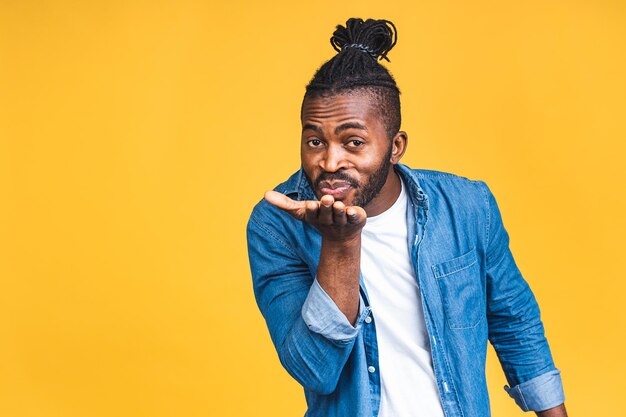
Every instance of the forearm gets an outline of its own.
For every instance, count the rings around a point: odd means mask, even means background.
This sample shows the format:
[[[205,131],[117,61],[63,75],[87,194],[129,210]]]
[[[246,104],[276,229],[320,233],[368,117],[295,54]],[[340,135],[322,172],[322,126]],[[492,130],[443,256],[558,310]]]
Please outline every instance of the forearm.
[[[282,365],[305,389],[324,395],[331,393],[335,388],[340,375],[353,347],[358,334],[359,320],[363,320],[368,311],[365,306],[355,325],[351,325],[332,299],[321,287],[318,280],[313,278],[309,268],[277,238],[279,231],[251,218],[247,227],[248,248],[255,295],[258,305],[266,321],[271,337]]]
[[[325,290],[353,326],[356,322],[359,309],[359,282],[361,238],[360,233],[346,241],[336,241],[323,238],[317,272],[317,279],[321,287]]]
[[[538,417],[567,417],[567,413],[564,404],[559,405],[559,406],[542,411],[536,413]]]
[[[489,329],[489,339],[495,349],[510,386],[505,386],[505,390],[516,402],[523,411],[545,410],[537,413],[540,417],[564,417],[566,413],[563,405],[565,397],[559,369],[555,366],[545,334],[538,303],[516,264],[509,246],[509,238],[501,217],[495,198],[487,186],[483,183],[487,206],[486,213],[487,221],[486,278],[487,314]]]

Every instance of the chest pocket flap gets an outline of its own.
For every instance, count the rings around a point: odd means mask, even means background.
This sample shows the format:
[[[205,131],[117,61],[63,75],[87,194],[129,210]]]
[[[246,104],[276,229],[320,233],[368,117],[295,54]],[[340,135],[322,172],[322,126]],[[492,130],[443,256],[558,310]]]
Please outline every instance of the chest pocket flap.
[[[438,284],[444,307],[447,323],[451,329],[466,329],[476,327],[485,315],[485,302],[482,289],[477,253],[475,247],[466,253],[458,257],[433,265],[432,270]]]

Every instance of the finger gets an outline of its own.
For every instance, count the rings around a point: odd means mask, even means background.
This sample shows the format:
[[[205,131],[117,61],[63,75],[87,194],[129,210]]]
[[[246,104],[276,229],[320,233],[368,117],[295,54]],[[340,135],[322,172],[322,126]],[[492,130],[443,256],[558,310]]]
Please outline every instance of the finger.
[[[305,210],[306,208],[305,217],[305,221],[308,223],[312,224],[316,224],[318,220],[318,215],[320,203],[317,201],[309,200],[305,202]]]
[[[333,223],[333,219],[332,206],[334,202],[333,196],[329,195],[324,195],[320,201],[321,203],[319,212],[318,219],[319,224],[326,225],[330,225]]]
[[[334,223],[340,225],[345,225],[347,222],[347,217],[345,211],[345,205],[344,203],[340,201],[336,201],[333,205],[333,215]]]
[[[304,208],[304,201],[296,201],[291,199],[285,195],[279,192],[273,191],[267,191],[264,197],[268,202],[274,205],[283,210],[289,211],[293,211]]]
[[[346,208],[346,212],[347,218],[349,224],[358,224],[366,221],[367,215],[364,209],[358,206],[351,206]]]

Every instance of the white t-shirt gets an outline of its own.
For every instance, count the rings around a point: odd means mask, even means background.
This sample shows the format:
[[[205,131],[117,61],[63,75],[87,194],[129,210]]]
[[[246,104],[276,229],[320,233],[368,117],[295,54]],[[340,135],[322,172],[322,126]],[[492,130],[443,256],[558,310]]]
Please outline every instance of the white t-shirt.
[[[396,202],[387,210],[379,215],[368,218],[362,233],[361,262],[361,270],[375,321],[379,356],[379,369],[381,381],[381,395],[379,417],[444,417],[434,375],[428,335],[426,330],[420,294],[408,251],[406,213],[407,207],[407,194],[403,183],[402,190]]]

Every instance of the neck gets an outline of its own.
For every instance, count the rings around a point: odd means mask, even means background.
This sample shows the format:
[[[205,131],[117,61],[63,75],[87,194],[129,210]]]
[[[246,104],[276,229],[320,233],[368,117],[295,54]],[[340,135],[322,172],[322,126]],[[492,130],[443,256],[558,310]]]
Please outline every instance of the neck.
[[[399,197],[401,190],[401,179],[395,170],[393,164],[389,170],[386,181],[378,195],[366,206],[364,208],[368,217],[376,216],[382,213],[391,207]]]

